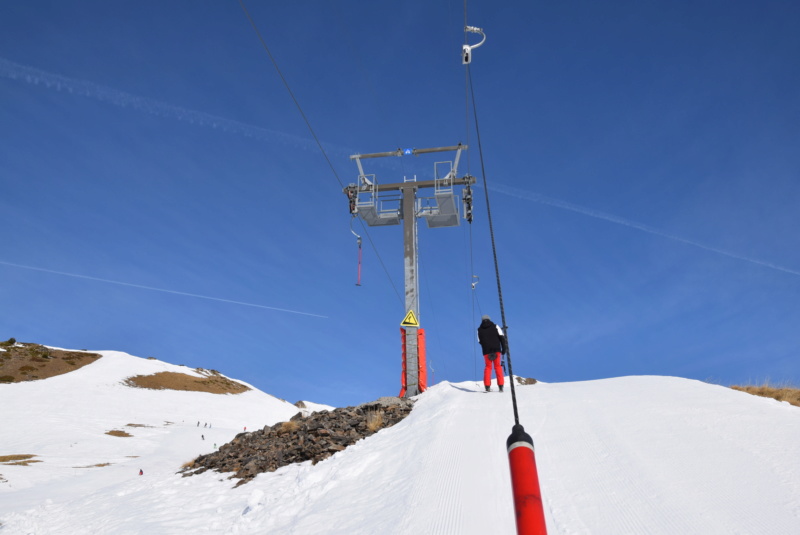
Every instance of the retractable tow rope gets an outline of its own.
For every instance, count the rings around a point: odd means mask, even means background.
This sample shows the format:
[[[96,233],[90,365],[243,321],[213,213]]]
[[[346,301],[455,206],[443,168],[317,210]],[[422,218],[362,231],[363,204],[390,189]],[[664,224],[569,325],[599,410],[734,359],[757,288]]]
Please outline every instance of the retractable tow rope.
[[[361,236],[356,233],[353,229],[353,220],[356,216],[354,215],[350,222],[350,229],[352,234],[357,237],[358,253],[358,264],[357,279],[356,286],[361,286],[361,277],[362,255],[362,240]]]

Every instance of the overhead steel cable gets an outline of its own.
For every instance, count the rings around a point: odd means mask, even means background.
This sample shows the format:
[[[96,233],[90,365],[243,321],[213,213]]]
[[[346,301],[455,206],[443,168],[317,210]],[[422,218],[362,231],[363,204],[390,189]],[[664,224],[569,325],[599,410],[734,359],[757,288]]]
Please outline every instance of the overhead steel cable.
[[[534,444],[531,436],[525,432],[524,427],[520,424],[511,356],[502,292],[502,288],[491,211],[479,126],[476,103],[470,70],[467,62],[467,77],[472,98],[473,110],[486,203],[501,315],[505,337],[506,356],[511,385],[512,401],[515,422],[506,443],[508,454],[517,530],[518,535],[546,535],[547,531],[542,498],[535,458]]]
[[[511,386],[512,400],[515,424],[519,425],[519,418],[511,359],[508,331],[505,314],[499,265],[497,254],[497,250],[490,204],[489,193],[486,176],[479,125],[476,102],[469,65],[466,65],[467,76],[473,109],[473,115],[475,123],[476,137],[478,146],[482,177],[492,249],[496,278],[501,318],[506,339],[506,358],[508,363],[509,373],[511,380]]]
[[[302,117],[307,127],[337,180],[342,188],[345,187],[310,123],[300,104],[279,67],[276,61],[253,19],[246,8],[242,0],[239,0],[240,5],[248,19],[264,49],[268,55],[275,69]]]
[[[329,166],[334,176],[342,189],[345,187],[343,183],[314,130],[308,118],[278,65],[276,60],[263,37],[251,15],[244,4],[243,0],[239,0],[240,6],[248,19],[262,46],[268,55],[276,71],[304,121],[319,149]],[[379,261],[398,299],[402,304],[403,300],[388,271],[367,229],[359,218],[363,230]]]

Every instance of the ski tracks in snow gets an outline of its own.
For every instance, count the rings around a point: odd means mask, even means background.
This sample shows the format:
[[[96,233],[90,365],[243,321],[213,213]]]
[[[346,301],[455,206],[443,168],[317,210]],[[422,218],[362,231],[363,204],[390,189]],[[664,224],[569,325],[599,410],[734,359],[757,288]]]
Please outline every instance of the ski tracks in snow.
[[[420,521],[424,519],[431,535],[438,535],[463,532],[462,524],[463,518],[461,492],[463,485],[462,476],[465,472],[463,464],[463,441],[455,436],[458,432],[458,427],[454,422],[457,415],[443,407],[433,415],[438,418],[440,422],[429,436],[424,450],[418,452],[419,460],[411,469],[415,472],[409,497],[406,516],[397,533],[418,533]],[[444,477],[432,478],[431,474],[440,474]]]
[[[785,465],[785,449],[800,451],[796,408],[786,407],[785,425],[775,426],[776,401],[742,397],[733,390],[686,379],[638,377],[538,386],[537,394],[550,416],[540,435],[537,459],[544,501],[552,516],[549,533],[604,535],[641,534],[749,534],[800,533],[798,510],[800,467]],[[750,481],[771,481],[771,485],[755,488]],[[549,437],[559,437],[556,442],[548,442]]]
[[[408,511],[401,528],[394,533],[429,533],[433,535],[468,534],[513,534],[515,529],[508,464],[505,449],[505,440],[514,422],[509,393],[488,395],[482,393],[483,386],[477,383],[462,383],[426,393],[420,400],[415,410],[426,411],[428,402],[438,409],[428,417],[437,419],[438,425],[430,426],[413,483]],[[443,398],[451,398],[449,403],[442,403]]]

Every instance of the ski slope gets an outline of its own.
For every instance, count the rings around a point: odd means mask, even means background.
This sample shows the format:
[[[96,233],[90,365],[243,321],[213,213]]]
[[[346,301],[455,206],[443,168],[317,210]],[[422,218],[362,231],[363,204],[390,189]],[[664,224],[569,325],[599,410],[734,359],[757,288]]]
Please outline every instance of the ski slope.
[[[484,394],[479,383],[440,383],[421,395],[409,418],[319,463],[287,466],[235,489],[226,475],[208,472],[187,479],[175,474],[182,463],[247,429],[284,420],[298,412],[296,407],[256,390],[237,396],[134,389],[120,385],[121,377],[177,367],[109,351],[102,360],[69,374],[33,383],[0,385],[0,455],[35,453],[42,462],[25,466],[0,466],[0,534],[166,533],[295,534],[515,534],[505,440],[513,423],[510,392]],[[549,533],[574,534],[800,534],[800,408],[697,381],[668,377],[627,377],[577,383],[543,384],[516,387],[522,423],[534,439]],[[131,439],[104,435],[111,428],[128,430]],[[123,427],[128,423],[146,424],[151,427]]]

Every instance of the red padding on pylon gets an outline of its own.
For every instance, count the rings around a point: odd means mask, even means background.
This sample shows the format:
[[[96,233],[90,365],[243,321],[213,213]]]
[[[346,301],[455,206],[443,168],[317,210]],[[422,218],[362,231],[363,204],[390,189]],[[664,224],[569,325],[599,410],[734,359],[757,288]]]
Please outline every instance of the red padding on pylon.
[[[401,381],[401,390],[399,394],[401,398],[405,396],[407,390],[406,377],[406,330],[401,327],[400,330],[401,336],[402,358]]]
[[[425,332],[423,328],[419,328],[417,333],[418,353],[418,383],[420,392],[425,392],[427,388],[427,376],[426,351]]]
[[[518,535],[547,535],[546,526],[532,440],[521,425],[517,424],[513,428],[512,433],[507,442],[517,529]]]

